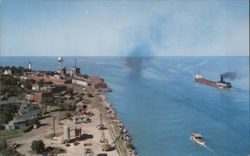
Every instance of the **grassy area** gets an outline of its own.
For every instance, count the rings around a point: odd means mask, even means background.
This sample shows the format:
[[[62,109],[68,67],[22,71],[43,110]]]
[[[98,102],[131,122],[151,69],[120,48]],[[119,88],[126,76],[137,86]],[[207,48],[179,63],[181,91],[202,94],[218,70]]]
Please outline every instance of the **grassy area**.
[[[0,138],[3,139],[7,139],[5,140],[9,139],[22,136],[23,132],[24,133],[23,129],[24,131],[24,128],[20,129],[12,130],[1,130],[0,133]]]
[[[96,98],[92,98],[91,101],[91,105],[95,108],[99,110],[102,114],[106,114],[107,112],[107,110],[105,106],[99,103],[101,102],[97,99]]]

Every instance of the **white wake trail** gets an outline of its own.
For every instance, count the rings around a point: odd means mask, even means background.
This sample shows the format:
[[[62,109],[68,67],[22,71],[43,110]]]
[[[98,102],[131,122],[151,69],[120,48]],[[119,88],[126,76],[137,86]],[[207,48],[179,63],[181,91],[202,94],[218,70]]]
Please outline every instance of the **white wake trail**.
[[[203,146],[202,144],[202,146],[211,152],[213,152],[213,150],[208,147],[208,146],[204,144]]]

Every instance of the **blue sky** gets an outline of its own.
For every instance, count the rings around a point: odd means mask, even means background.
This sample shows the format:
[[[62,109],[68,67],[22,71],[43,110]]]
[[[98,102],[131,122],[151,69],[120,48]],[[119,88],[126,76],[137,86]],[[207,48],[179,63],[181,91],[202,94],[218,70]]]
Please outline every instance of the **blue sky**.
[[[35,1],[27,0],[0,0],[1,6],[1,25],[0,29],[1,33],[1,55],[14,56],[19,55],[23,56],[34,55],[52,55],[56,56],[61,55],[65,56],[69,55],[90,56],[117,56],[140,55],[166,56],[219,55],[249,55],[249,0],[184,0],[138,1],[134,0],[130,1],[96,1],[78,0],[74,1],[60,0],[39,0]]]

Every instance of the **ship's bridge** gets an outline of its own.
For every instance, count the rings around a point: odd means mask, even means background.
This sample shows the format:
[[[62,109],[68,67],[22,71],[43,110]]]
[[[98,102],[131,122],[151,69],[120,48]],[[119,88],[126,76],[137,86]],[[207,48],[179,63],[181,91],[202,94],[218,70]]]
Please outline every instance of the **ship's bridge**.
[[[195,76],[196,80],[197,78],[201,78],[203,77],[199,74],[196,74]]]

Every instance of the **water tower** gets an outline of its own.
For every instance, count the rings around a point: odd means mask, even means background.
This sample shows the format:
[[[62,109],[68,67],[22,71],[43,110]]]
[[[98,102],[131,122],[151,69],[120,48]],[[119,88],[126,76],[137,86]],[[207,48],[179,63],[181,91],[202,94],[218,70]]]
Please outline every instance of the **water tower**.
[[[57,70],[62,70],[63,62],[63,57],[59,56],[57,60],[58,64],[58,68],[60,68]]]

